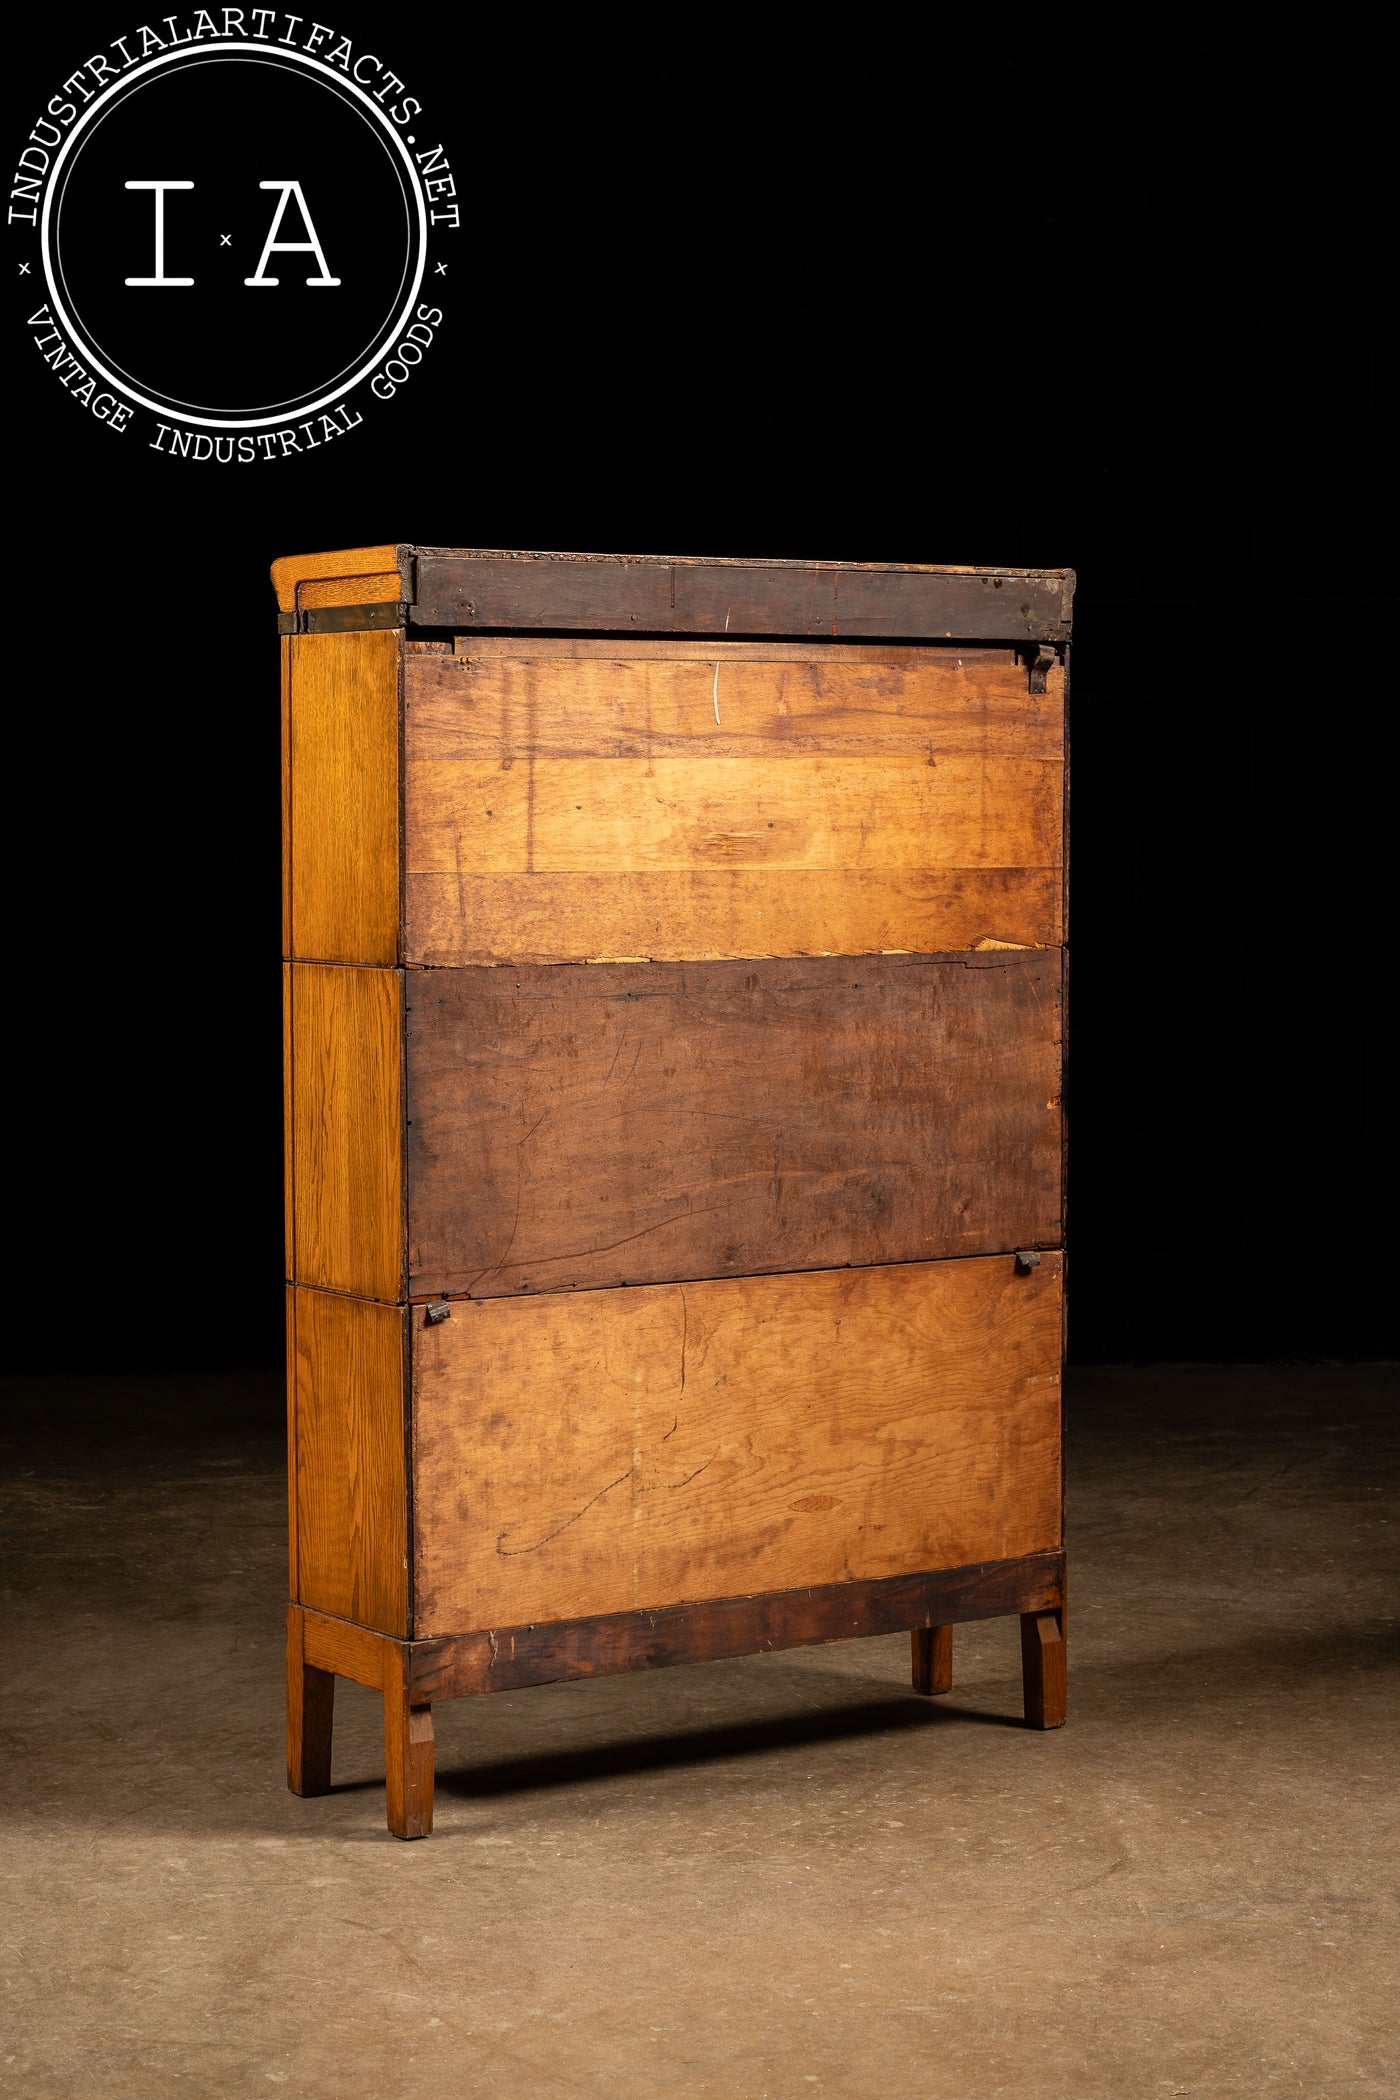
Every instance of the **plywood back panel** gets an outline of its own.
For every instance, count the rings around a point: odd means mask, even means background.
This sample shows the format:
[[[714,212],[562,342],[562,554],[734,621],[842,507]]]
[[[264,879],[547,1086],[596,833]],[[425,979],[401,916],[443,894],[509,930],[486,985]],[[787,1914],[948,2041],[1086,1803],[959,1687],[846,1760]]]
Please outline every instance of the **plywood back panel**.
[[[1060,953],[460,969],[410,973],[407,1025],[410,1290],[416,1295],[470,1292],[476,1296],[962,1255],[1057,1243],[1060,1237]]]
[[[623,644],[570,642],[567,654],[472,648],[460,657],[410,654],[406,661],[405,896],[407,959],[430,963],[939,950],[988,938],[1029,946],[1058,940],[1063,786],[1063,693],[1058,669],[1045,695],[1030,694],[1026,670],[1011,651],[908,650],[873,662],[871,648],[733,645],[653,644],[619,657]]]
[[[323,964],[288,964],[285,970],[285,1084],[288,1103],[288,1238],[291,1280],[383,1301],[403,1296],[404,1248],[402,1153],[402,972]]]
[[[289,1411],[293,1514],[293,1599],[305,1605],[395,1636],[408,1635],[405,1310],[336,1294],[289,1287]]]
[[[419,1637],[1000,1559],[1052,1548],[1060,1542],[1061,1258],[1049,1253],[1026,1275],[1004,1257],[457,1303],[445,1322],[412,1318],[415,1630]]]
[[[387,630],[291,636],[285,643],[284,807],[287,953],[298,958],[389,965],[398,961],[400,924],[400,634]]]

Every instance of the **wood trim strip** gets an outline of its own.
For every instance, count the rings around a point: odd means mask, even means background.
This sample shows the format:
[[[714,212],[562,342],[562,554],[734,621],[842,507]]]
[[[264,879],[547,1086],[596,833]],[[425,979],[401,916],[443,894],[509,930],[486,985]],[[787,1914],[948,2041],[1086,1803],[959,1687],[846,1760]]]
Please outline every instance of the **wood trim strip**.
[[[562,556],[417,549],[411,626],[458,629],[544,629],[647,634],[783,635],[862,638],[866,637],[1066,642],[1074,579],[1071,571],[960,571],[795,562],[731,562],[643,557]]]
[[[412,1698],[424,1701],[803,1646],[1059,1607],[1064,1597],[1065,1556],[1057,1551],[966,1567],[715,1600],[576,1620],[467,1633],[412,1643]]]
[[[386,1662],[389,1650],[402,1650],[409,1645],[350,1623],[302,1607],[299,1611],[303,1629],[303,1653],[306,1664],[323,1669],[372,1689],[380,1689],[384,1686]]]
[[[926,663],[946,664],[955,644],[948,642],[892,641],[797,641],[781,638],[747,641],[678,637],[660,639],[572,634],[499,635],[469,632],[456,634],[450,644],[414,643],[411,647],[451,653],[455,660],[481,663],[563,660],[576,661],[689,663],[794,663],[878,667]],[[994,665],[1013,665],[1015,653],[1003,644],[983,652],[971,644],[962,651],[965,661],[975,661],[984,653]]]

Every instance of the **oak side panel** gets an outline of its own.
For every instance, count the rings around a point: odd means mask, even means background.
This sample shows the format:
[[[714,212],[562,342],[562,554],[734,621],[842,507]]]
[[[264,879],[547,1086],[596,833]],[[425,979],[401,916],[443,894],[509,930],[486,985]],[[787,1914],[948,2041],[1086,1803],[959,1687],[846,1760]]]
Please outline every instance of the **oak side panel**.
[[[454,1304],[450,1318],[430,1325],[413,1309],[415,1631],[419,1637],[964,1565],[1051,1550],[1060,1545],[1060,1255],[1049,1253],[1026,1275],[1010,1256]]]
[[[395,629],[289,637],[290,729],[287,761],[291,956],[306,959],[389,965],[398,961],[400,925],[400,780],[399,669],[402,637]]]
[[[409,974],[409,1287],[411,1294],[483,1296],[970,1255],[1060,1241],[1060,953],[1056,951],[953,956],[458,969]]]
[[[285,1288],[285,1342],[284,1375],[286,1402],[286,1434],[288,1525],[289,1597],[295,1598],[298,1590],[297,1461],[297,1426],[296,1403],[297,1381],[296,1314],[296,1288],[289,1284]]]
[[[907,660],[872,661],[870,648],[761,659],[750,646],[715,644],[706,657],[478,656],[409,655],[405,668],[405,955],[426,963],[929,951],[993,940],[1034,947],[1060,939],[1063,705],[1058,672],[1045,695],[1029,694],[1027,672],[1010,651],[911,651]]]
[[[402,1211],[403,1087],[402,1070],[403,972],[320,964],[288,965],[292,1184],[293,1281],[382,1300],[403,1296],[404,1234]]]
[[[295,1542],[294,1601],[371,1629],[402,1637],[408,1633],[405,1309],[297,1287],[292,1325],[294,1338]]]

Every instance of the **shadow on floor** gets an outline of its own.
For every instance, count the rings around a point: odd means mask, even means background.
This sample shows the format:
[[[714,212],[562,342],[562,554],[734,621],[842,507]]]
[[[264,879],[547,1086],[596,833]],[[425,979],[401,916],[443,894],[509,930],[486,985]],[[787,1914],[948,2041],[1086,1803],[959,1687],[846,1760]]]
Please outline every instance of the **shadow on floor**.
[[[909,1698],[872,1701],[838,1710],[685,1731],[631,1742],[615,1742],[570,1752],[533,1754],[456,1771],[439,1769],[437,1782],[442,1791],[470,1798],[508,1795],[652,1770],[677,1768],[854,1738],[863,1739],[895,1732],[918,1730],[956,1719],[997,1727],[1024,1728],[1021,1718],[961,1708],[942,1699],[926,1703]]]

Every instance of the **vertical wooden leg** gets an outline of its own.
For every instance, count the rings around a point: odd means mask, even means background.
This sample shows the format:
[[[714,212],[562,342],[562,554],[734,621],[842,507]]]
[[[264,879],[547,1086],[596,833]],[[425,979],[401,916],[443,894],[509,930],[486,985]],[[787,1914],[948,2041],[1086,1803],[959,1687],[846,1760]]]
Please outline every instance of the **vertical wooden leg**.
[[[401,1839],[426,1837],[433,1830],[434,1730],[429,1704],[410,1704],[402,1651],[386,1643],[384,1693],[387,1817],[390,1832]]]
[[[295,1606],[288,1608],[286,1658],[287,1698],[287,1764],[289,1788],[299,1796],[322,1795],[330,1790],[334,1689],[335,1679],[331,1673],[306,1663],[304,1651],[304,1618]]]
[[[1050,1610],[1020,1615],[1025,1722],[1030,1726],[1047,1730],[1064,1725],[1067,1715],[1067,1681],[1066,1648],[1063,1610]]]
[[[912,1661],[912,1682],[914,1691],[927,1697],[948,1692],[952,1687],[953,1625],[913,1628],[911,1635]]]

